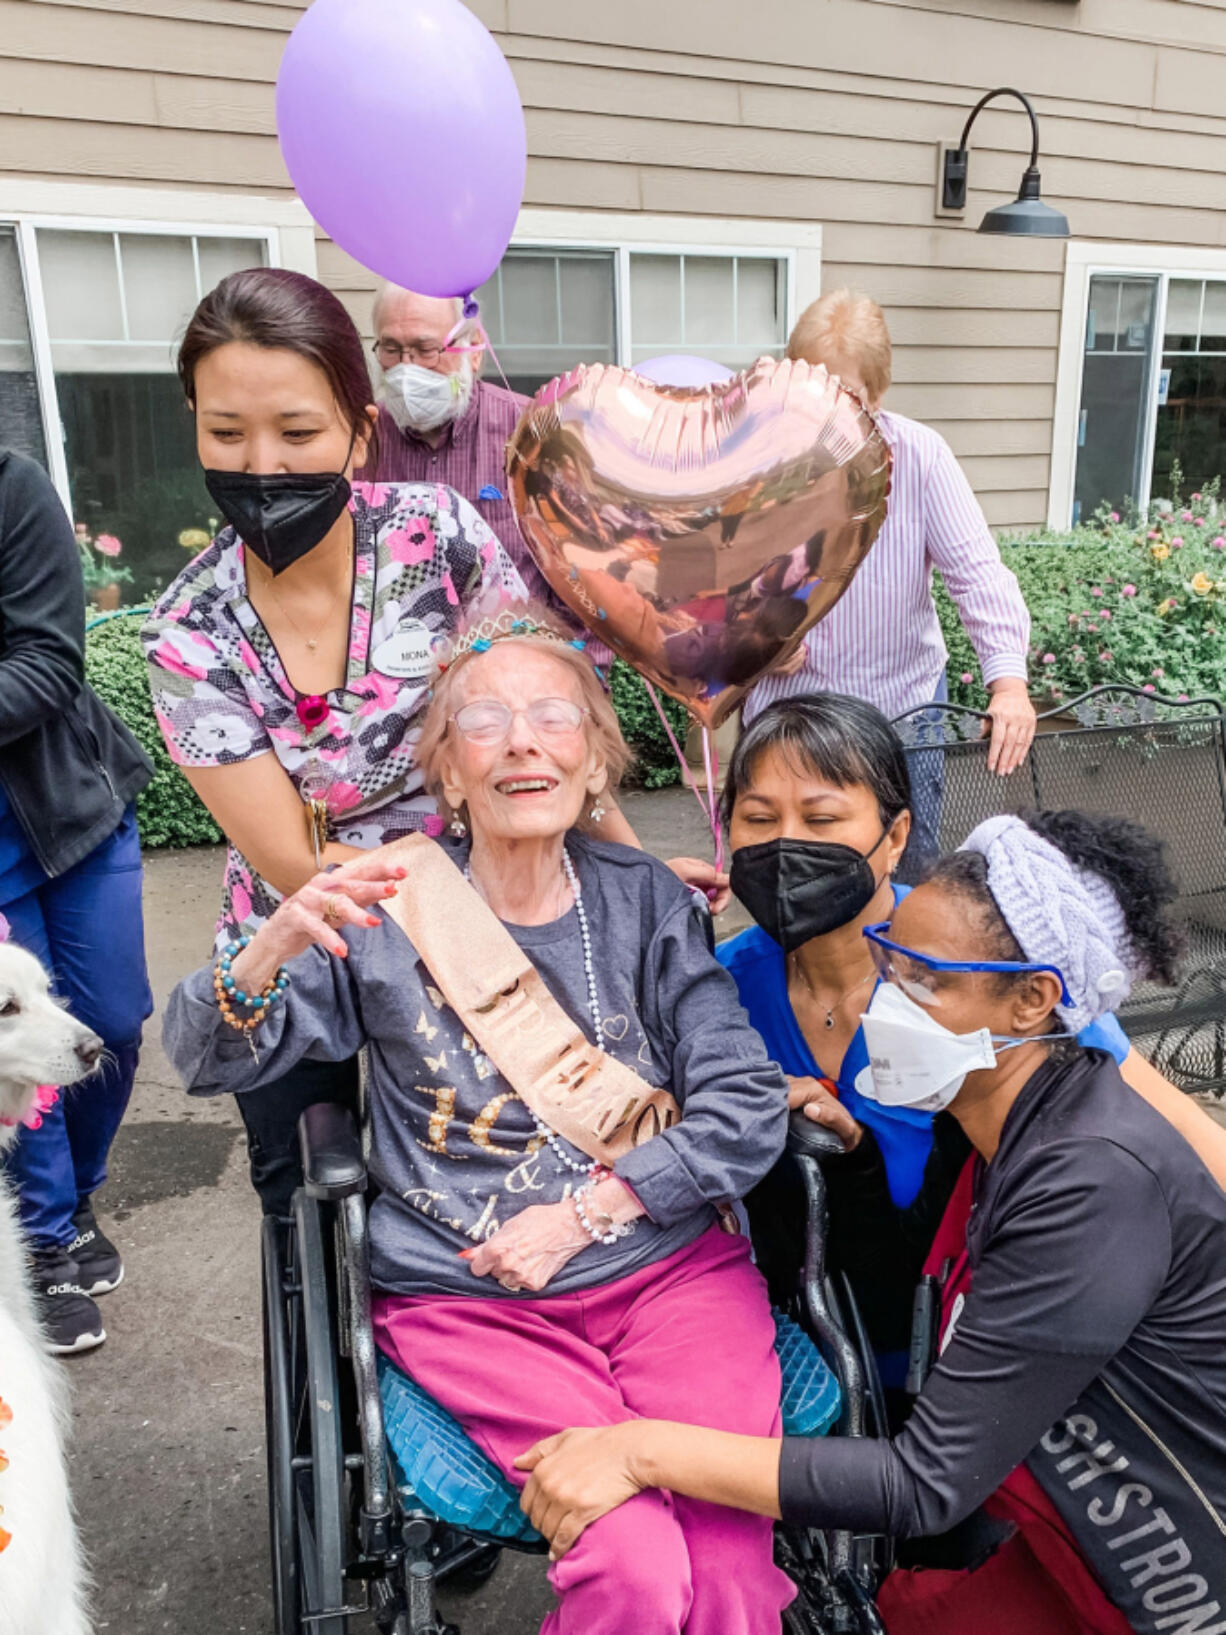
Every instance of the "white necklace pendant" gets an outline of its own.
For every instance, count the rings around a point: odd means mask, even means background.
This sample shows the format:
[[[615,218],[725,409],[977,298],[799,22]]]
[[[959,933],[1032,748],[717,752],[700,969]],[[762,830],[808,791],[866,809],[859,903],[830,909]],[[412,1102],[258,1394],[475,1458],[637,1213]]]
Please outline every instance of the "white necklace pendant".
[[[309,650],[315,651],[317,647],[317,639],[311,638],[307,640],[306,644]]]

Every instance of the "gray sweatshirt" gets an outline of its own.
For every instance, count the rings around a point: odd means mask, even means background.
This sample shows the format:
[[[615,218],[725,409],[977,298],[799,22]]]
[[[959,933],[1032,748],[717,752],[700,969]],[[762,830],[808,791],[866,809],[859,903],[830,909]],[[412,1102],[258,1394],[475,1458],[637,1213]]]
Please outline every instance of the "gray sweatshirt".
[[[346,930],[350,956],[343,962],[315,946],[291,963],[289,993],[257,1031],[258,1059],[216,1010],[210,966],[187,978],[172,995],[164,1027],[165,1048],[191,1093],[241,1092],[271,1083],[302,1059],[342,1060],[369,1044],[372,1174],[380,1190],[371,1212],[372,1270],[376,1286],[395,1293],[505,1294],[491,1278],[476,1279],[458,1253],[489,1236],[522,1208],[565,1199],[579,1180],[541,1143],[528,1110],[467,1035],[398,927],[386,919],[379,928]],[[628,1238],[582,1250],[547,1286],[563,1294],[627,1275],[686,1246],[715,1220],[717,1205],[737,1200],[763,1176],[782,1152],[786,1128],[786,1081],[745,1017],[732,980],[712,956],[689,893],[663,864],[643,852],[571,834],[566,841],[580,878],[591,935],[604,1046],[655,1086],[668,1086],[684,1111],[682,1121],[618,1161],[616,1168],[648,1212]],[[593,1033],[578,916],[574,909],[551,924],[508,928],[562,1006],[590,1039]]]

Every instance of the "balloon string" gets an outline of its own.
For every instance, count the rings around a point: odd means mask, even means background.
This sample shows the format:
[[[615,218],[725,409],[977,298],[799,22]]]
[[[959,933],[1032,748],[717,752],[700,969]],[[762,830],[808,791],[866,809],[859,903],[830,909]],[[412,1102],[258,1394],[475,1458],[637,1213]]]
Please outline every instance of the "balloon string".
[[[712,832],[715,854],[715,868],[722,873],[723,861],[723,839],[715,797],[714,782],[715,773],[712,764],[709,735],[703,728],[704,756],[706,771],[707,792],[705,796],[692,774],[682,749],[653,684],[644,676],[642,680],[678,761],[683,777],[695,796]]]
[[[723,872],[723,845],[722,826],[719,819],[716,789],[718,774],[718,755],[709,729],[703,726],[702,733],[708,804],[707,813],[712,832],[716,871]]]
[[[444,343],[445,350],[457,353],[469,353],[487,351],[493,360],[504,386],[509,392],[513,390],[480,317],[480,305],[474,294],[464,297],[464,309],[461,317],[449,332]],[[475,338],[469,342],[461,342],[456,338],[463,332]]]

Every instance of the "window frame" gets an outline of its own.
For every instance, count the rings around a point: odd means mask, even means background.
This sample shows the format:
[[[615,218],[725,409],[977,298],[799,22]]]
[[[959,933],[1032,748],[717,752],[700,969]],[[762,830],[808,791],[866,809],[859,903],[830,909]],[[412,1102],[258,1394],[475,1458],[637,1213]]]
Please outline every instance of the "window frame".
[[[508,249],[546,252],[570,250],[612,253],[614,258],[614,304],[615,350],[619,365],[629,368],[633,345],[631,310],[630,263],[632,255],[701,256],[772,260],[784,263],[785,316],[784,345],[802,309],[821,294],[822,229],[821,224],[759,219],[732,220],[530,207],[521,211]]]
[[[1145,407],[1144,477],[1143,492],[1134,497],[1144,511],[1150,500],[1169,291],[1171,279],[1204,279],[1226,283],[1226,249],[1145,245],[1116,245],[1071,241],[1067,244],[1058,346],[1047,526],[1055,532],[1071,528],[1078,448],[1077,442],[1091,279],[1095,276],[1158,279],[1158,285],[1150,369],[1149,401]]]
[[[161,191],[74,183],[34,183],[22,178],[0,179],[0,224],[15,230],[49,474],[70,517],[73,509],[39,258],[38,230],[54,230],[189,238],[250,238],[264,241],[269,266],[287,266],[317,277],[314,222],[299,200],[251,195]]]

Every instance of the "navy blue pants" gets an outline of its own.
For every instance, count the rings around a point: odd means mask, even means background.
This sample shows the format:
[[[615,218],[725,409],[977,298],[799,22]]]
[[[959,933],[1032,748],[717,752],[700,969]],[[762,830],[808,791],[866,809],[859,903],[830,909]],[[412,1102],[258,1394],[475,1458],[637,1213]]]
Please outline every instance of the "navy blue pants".
[[[104,1070],[65,1090],[38,1130],[23,1128],[6,1161],[16,1194],[25,1235],[39,1244],[67,1244],[74,1238],[73,1213],[105,1181],[107,1157],[130,1097],[138,1059],[142,1025],[154,1008],[145,965],[141,893],[142,869],[135,814],[130,807],[116,832],[72,869],[2,906],[14,941],[34,954],[52,975],[54,988],[76,1018],[101,1036],[109,1052]]]

